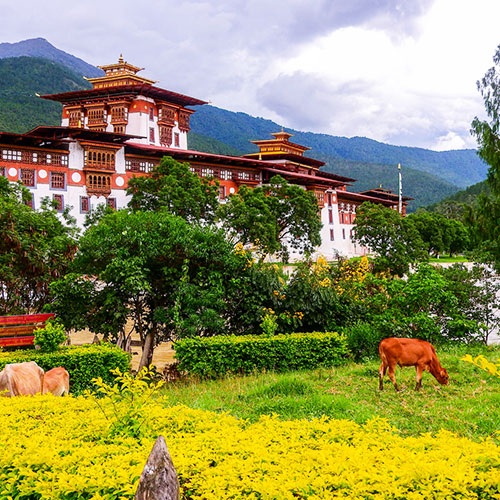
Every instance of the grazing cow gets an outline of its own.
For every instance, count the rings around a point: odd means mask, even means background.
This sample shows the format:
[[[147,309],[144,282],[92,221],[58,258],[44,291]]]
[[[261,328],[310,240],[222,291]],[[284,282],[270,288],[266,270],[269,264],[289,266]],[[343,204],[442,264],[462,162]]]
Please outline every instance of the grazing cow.
[[[379,389],[383,391],[383,379],[388,369],[388,375],[397,391],[399,391],[395,376],[395,369],[396,365],[402,366],[416,366],[416,385],[415,390],[419,390],[422,385],[422,375],[424,370],[430,372],[441,385],[448,385],[448,374],[446,370],[441,367],[434,348],[431,344],[425,341],[417,339],[401,338],[388,338],[381,341],[379,345],[379,353],[382,362],[379,371]]]
[[[35,361],[7,364],[4,369],[0,372],[0,393],[6,390],[5,396],[9,397],[23,395],[33,395],[37,393],[42,393],[43,389],[43,379],[44,371]]]
[[[66,369],[62,367],[56,367],[44,373],[43,390],[43,395],[49,392],[56,396],[61,396],[64,394],[69,395],[69,375]]]

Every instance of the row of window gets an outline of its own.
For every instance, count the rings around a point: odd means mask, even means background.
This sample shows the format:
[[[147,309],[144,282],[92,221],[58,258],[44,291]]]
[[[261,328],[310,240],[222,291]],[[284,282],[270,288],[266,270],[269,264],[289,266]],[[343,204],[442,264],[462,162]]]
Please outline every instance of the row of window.
[[[64,195],[60,194],[53,194],[53,200],[55,207],[58,212],[62,212],[65,206]],[[86,196],[80,196],[80,213],[87,213],[91,211],[90,197]],[[117,209],[116,198],[107,198],[107,205],[114,209]],[[25,201],[26,205],[34,209],[34,198],[32,193],[30,198]]]
[[[330,240],[333,241],[335,240],[334,233],[334,229],[330,229]],[[346,238],[346,231],[344,227],[342,230],[342,236],[345,241]],[[352,240],[353,233],[352,228],[350,231],[350,237]]]
[[[134,159],[125,159],[125,165],[126,171],[133,172],[140,172],[147,173],[151,172],[157,163],[150,161]]]
[[[41,164],[61,166],[68,166],[69,162],[69,157],[65,154],[38,152],[26,150],[2,149],[1,158],[3,161],[14,162],[22,162],[32,164]]]

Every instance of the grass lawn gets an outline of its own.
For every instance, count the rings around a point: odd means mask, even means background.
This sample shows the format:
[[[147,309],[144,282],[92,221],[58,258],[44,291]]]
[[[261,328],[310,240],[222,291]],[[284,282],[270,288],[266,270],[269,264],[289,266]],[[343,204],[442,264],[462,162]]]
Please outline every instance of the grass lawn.
[[[456,263],[469,262],[469,260],[467,257],[459,255],[454,256],[446,255],[440,255],[440,257],[438,258],[431,258],[430,257],[429,262],[434,263]]]
[[[415,392],[415,369],[411,367],[396,370],[396,377],[403,390],[397,394],[387,376],[384,382],[384,391],[378,391],[378,359],[361,364],[352,363],[343,367],[284,373],[259,373],[248,376],[230,376],[217,380],[179,382],[169,385],[165,390],[171,404],[184,404],[189,407],[224,412],[255,422],[261,415],[275,413],[284,419],[309,419],[326,415],[333,418],[350,420],[362,424],[375,415],[384,417],[405,436],[415,436],[427,432],[433,433],[443,428],[470,438],[497,437],[500,430],[500,380],[460,359],[466,352],[475,355],[482,353],[491,361],[500,358],[500,349],[474,348],[450,348],[448,352],[438,349],[438,357],[450,376],[450,386],[442,386],[428,373],[424,373],[422,390]]]

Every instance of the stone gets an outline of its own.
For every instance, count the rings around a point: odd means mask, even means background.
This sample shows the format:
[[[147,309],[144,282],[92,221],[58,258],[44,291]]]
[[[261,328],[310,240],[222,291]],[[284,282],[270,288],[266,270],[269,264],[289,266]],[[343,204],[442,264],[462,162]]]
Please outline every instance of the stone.
[[[180,488],[177,474],[168,450],[164,437],[161,434],[156,441],[149,456],[140,478],[138,487],[135,495],[134,500],[180,500]]]

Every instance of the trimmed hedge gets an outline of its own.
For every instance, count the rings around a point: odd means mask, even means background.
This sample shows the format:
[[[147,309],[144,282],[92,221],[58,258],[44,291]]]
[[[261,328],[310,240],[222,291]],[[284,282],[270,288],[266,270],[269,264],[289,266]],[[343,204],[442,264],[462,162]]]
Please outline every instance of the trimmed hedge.
[[[114,377],[109,371],[114,368],[118,368],[123,372],[130,371],[130,355],[114,345],[108,344],[92,344],[90,345],[61,347],[56,352],[46,353],[36,350],[23,350],[0,353],[0,371],[6,364],[30,361],[34,361],[46,371],[58,366],[63,366],[69,372],[70,382],[70,392],[78,394],[87,389],[95,389],[94,384],[90,381],[94,378],[100,377],[108,383],[112,383]]]
[[[179,362],[179,370],[204,377],[216,377],[231,373],[249,373],[255,370],[268,370],[283,371],[297,369],[307,369],[325,366],[334,366],[342,364],[347,357],[349,353],[345,336],[336,332],[315,332],[311,333],[295,333],[286,335],[264,336],[218,336],[207,338],[193,338],[181,340],[175,343],[176,358]]]

